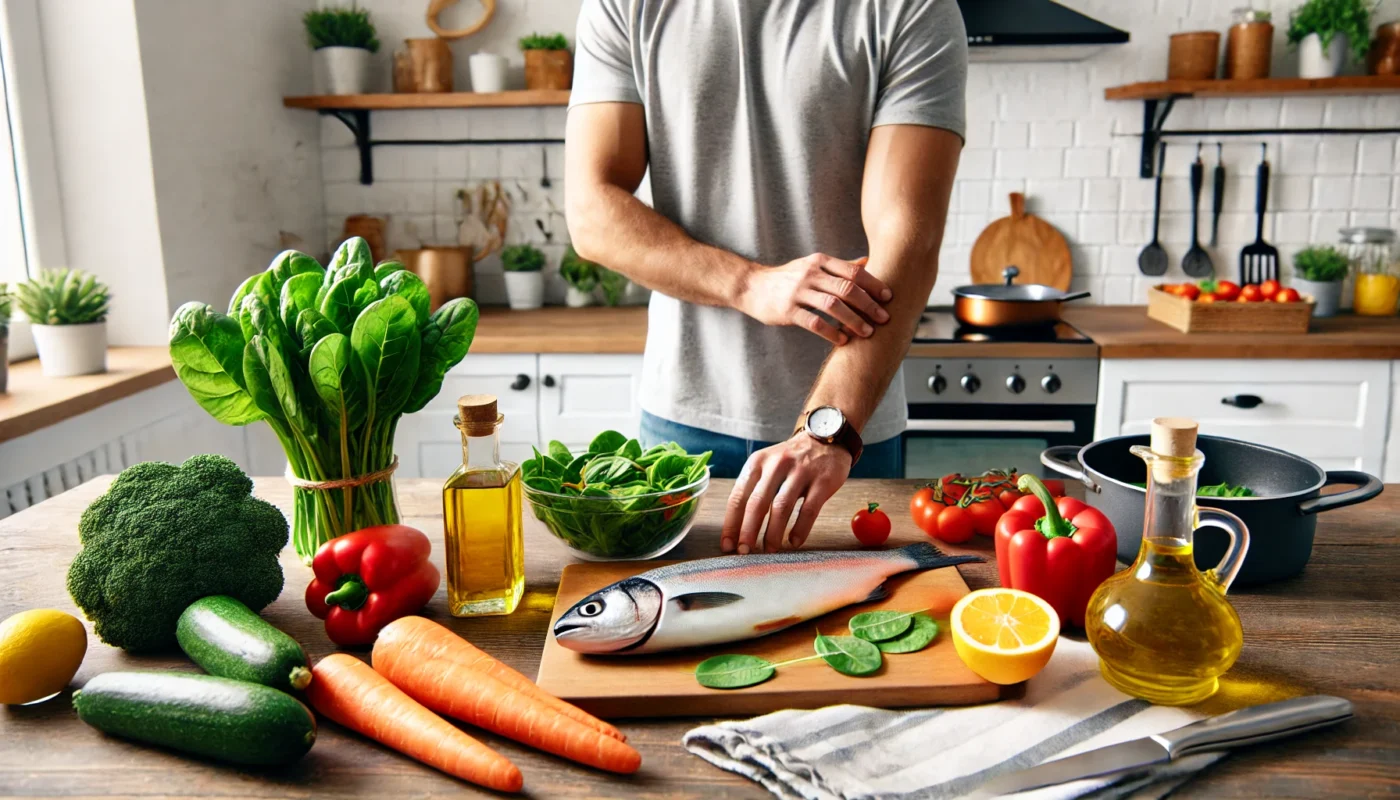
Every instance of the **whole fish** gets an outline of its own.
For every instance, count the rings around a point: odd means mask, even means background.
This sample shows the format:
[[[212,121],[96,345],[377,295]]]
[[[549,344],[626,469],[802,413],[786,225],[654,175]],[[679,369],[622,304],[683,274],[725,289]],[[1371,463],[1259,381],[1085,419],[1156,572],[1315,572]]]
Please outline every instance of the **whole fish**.
[[[770,634],[854,603],[884,599],[884,580],[898,574],[984,560],[975,556],[947,556],[929,543],[919,543],[884,551],[827,551],[731,556],[675,563],[615,583],[580,600],[554,623],[554,638],[565,648],[588,654],[638,654],[742,640]]]

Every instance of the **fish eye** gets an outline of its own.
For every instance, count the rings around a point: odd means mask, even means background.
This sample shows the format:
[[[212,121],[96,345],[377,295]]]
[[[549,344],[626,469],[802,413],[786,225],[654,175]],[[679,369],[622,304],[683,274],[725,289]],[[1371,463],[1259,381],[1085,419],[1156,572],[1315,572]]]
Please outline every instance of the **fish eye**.
[[[602,613],[604,609],[604,603],[600,600],[592,600],[579,607],[579,615],[586,617],[595,617]]]

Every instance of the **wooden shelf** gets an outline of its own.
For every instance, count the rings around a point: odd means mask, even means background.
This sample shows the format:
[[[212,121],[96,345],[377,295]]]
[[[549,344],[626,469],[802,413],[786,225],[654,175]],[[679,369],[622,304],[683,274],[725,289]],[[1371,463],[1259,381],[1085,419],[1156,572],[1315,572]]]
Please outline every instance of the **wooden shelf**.
[[[1107,100],[1160,100],[1172,97],[1230,97],[1308,95],[1347,95],[1400,92],[1400,76],[1342,76],[1323,79],[1279,78],[1241,80],[1173,80],[1142,82],[1107,88],[1104,95]]]
[[[10,364],[8,394],[0,395],[0,442],[8,441],[175,379],[168,348],[164,346],[108,348],[107,373],[66,378],[49,378],[42,375],[38,358]]]
[[[283,101],[285,107],[318,110],[373,110],[525,107],[567,106],[571,92],[567,90],[520,90],[494,93],[461,92],[445,93],[398,93],[343,95],[324,95],[285,97]]]

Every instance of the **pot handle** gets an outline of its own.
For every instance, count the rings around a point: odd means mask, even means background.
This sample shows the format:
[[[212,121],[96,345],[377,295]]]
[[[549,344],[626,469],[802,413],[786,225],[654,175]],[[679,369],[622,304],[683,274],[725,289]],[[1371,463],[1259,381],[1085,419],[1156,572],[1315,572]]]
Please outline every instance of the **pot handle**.
[[[1101,493],[1102,489],[1084,470],[1077,460],[1082,447],[1070,445],[1063,445],[1050,447],[1041,452],[1040,463],[1054,471],[1081,482],[1088,490],[1097,493]]]
[[[1197,528],[1212,527],[1224,530],[1230,536],[1230,544],[1218,565],[1206,572],[1220,585],[1222,593],[1227,591],[1239,572],[1249,548],[1249,533],[1246,525],[1237,516],[1216,508],[1197,507]]]
[[[1300,514],[1305,515],[1313,514],[1359,503],[1374,498],[1382,492],[1383,484],[1381,480],[1365,472],[1348,470],[1327,471],[1324,485],[1345,484],[1356,484],[1359,488],[1344,492],[1312,498],[1299,503],[1297,509]]]

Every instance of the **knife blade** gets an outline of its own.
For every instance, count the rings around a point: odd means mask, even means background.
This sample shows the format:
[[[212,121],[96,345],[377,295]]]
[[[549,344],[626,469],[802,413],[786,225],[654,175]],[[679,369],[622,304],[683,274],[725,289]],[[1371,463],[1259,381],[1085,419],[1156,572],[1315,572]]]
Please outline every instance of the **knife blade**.
[[[1084,779],[1142,771],[1195,753],[1216,752],[1286,737],[1337,724],[1351,717],[1354,709],[1349,701],[1334,696],[1314,695],[1247,708],[1213,717],[1164,733],[1116,744],[1055,760],[995,778],[979,787],[969,798],[990,798]]]

